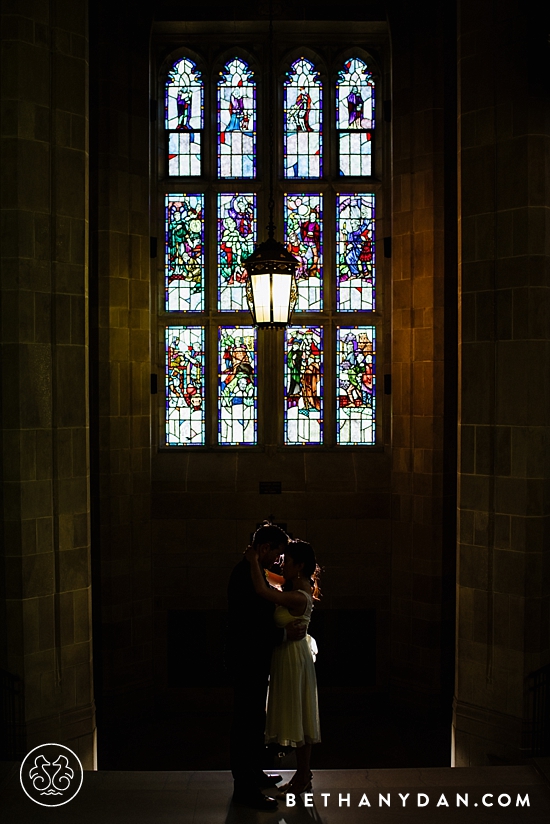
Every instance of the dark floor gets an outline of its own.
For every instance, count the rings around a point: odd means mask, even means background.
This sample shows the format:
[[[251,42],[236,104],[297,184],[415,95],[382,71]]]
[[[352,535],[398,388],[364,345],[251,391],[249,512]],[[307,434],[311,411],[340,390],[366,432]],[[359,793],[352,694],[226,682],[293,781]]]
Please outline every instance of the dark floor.
[[[411,767],[450,767],[451,737],[451,720],[450,709],[445,718],[433,713],[413,716],[409,710],[397,707],[384,696],[357,689],[351,692],[319,691],[322,743],[314,747],[312,765],[313,769],[388,769]],[[183,692],[173,691],[153,715],[131,724],[122,723],[111,713],[108,718],[98,712],[98,769],[106,770],[227,770],[229,766],[229,732],[231,721],[230,693],[226,691],[213,696],[205,693],[203,702]],[[289,769],[293,767],[292,754],[280,759],[276,750],[269,755],[272,768]]]
[[[260,812],[232,804],[232,780],[229,771],[192,772],[174,771],[131,772],[117,771],[85,772],[81,790],[71,802],[46,810],[29,799],[23,791],[19,779],[19,764],[14,764],[7,778],[0,787],[0,819],[7,824],[130,824],[367,824],[515,824],[547,824],[550,819],[550,789],[539,771],[532,765],[510,767],[446,768],[387,770],[314,770],[313,789],[310,797],[302,796],[289,805],[282,799],[276,811]],[[283,773],[283,779],[288,780],[292,773]]]
[[[99,730],[101,772],[85,772],[81,791],[71,802],[46,811],[26,797],[19,780],[19,764],[0,764],[0,820],[15,824],[42,824],[47,819],[54,824],[245,824],[351,824],[403,822],[421,824],[498,824],[546,824],[550,819],[550,759],[536,759],[529,765],[451,769],[436,762],[448,763],[449,741],[448,724],[415,721],[379,696],[355,693],[345,696],[325,695],[322,704],[324,742],[316,747],[312,796],[299,798],[293,806],[280,800],[277,812],[261,813],[231,803],[233,782],[229,771],[206,770],[205,764],[227,762],[227,733],[231,716],[222,694],[218,695],[218,712],[192,711],[186,702],[172,723],[159,717],[131,726],[100,723]],[[335,770],[323,766],[331,761],[364,763],[361,769],[345,767]],[[350,723],[343,707],[354,707],[355,722]],[[377,769],[404,761],[410,765],[406,768]],[[172,714],[168,695],[164,703],[164,715]],[[206,706],[213,697],[205,692],[202,703]],[[292,772],[282,772],[283,780],[288,780]],[[197,765],[192,771],[184,768],[190,763]]]

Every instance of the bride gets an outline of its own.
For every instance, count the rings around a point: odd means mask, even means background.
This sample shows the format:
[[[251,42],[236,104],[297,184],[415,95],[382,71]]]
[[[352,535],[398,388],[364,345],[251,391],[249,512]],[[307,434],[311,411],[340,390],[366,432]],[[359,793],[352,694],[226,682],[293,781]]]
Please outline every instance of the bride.
[[[312,744],[320,742],[320,733],[316,679],[311,637],[307,635],[299,641],[286,641],[275,648],[272,655],[267,708],[265,739],[266,743],[276,742],[284,746],[296,747],[297,771],[289,783],[281,787],[278,797],[284,797],[288,793],[298,794],[311,789],[312,774],[310,770],[310,763]],[[270,583],[284,586],[284,591],[266,587],[265,573],[259,564],[257,552],[253,547],[248,547],[245,558],[250,562],[252,581],[257,594],[276,604],[274,619],[278,627],[284,627],[298,618],[307,625],[311,617],[314,599],[318,600],[320,592],[318,584],[319,570],[313,549],[309,543],[299,540],[292,540],[284,554],[283,577],[267,573]]]

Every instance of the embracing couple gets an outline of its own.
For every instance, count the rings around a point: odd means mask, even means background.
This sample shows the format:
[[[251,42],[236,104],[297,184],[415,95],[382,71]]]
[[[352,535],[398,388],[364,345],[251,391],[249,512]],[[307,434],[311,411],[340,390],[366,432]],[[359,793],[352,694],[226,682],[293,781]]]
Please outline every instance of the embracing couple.
[[[282,780],[281,776],[265,774],[261,768],[267,742],[296,748],[297,771],[289,783],[276,789],[276,798],[284,798],[286,793],[298,794],[311,789],[310,757],[312,744],[320,741],[316,680],[311,638],[306,633],[315,600],[319,594],[318,582],[319,570],[311,544],[298,540],[290,540],[281,528],[268,523],[258,529],[242,560],[233,570],[228,587],[229,631],[230,646],[228,660],[231,666],[234,686],[234,713],[231,734],[231,766],[234,782],[233,802],[261,810],[277,809],[277,799],[263,794],[260,790],[275,787]],[[270,572],[270,568],[283,556],[282,577]]]

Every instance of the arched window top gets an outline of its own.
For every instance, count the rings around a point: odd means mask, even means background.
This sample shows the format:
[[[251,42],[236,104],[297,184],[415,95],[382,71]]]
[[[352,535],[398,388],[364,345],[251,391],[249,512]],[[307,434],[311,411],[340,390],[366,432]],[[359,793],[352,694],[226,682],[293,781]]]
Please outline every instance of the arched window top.
[[[292,85],[300,87],[321,85],[319,73],[316,69],[312,61],[302,56],[294,61],[292,63],[285,82],[286,85]]]
[[[284,83],[284,126],[285,148],[284,173],[285,178],[317,178],[322,176],[322,83],[318,72],[312,62],[303,56],[292,62]]]
[[[227,62],[220,74],[218,85],[218,173],[220,178],[256,178],[256,86],[253,73],[246,62],[238,56]]]
[[[339,73],[336,88],[337,99],[336,124],[338,129],[362,129],[369,130],[374,129],[374,81],[366,63],[359,58],[353,57],[346,61],[343,68]]]
[[[223,70],[220,72],[221,78],[219,82],[220,85],[239,86],[241,87],[249,83],[254,85],[254,74],[245,60],[238,57],[236,57],[226,63]]]
[[[184,57],[176,62],[169,71],[166,86],[165,123],[167,130],[188,131],[201,130],[203,126],[204,113],[203,92],[203,84],[200,73],[195,63],[188,58]]]
[[[336,87],[336,126],[338,133],[339,174],[343,176],[363,177],[372,175],[372,144],[375,121],[374,107],[375,87],[372,75],[364,61],[357,57],[352,57],[345,61],[343,68],[339,71]]]

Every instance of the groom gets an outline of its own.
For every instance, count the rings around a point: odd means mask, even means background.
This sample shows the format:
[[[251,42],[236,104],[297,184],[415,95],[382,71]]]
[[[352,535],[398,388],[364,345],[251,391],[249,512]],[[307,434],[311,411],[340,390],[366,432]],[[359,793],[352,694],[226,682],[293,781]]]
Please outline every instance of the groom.
[[[228,587],[228,661],[233,679],[234,691],[234,705],[230,744],[231,754],[231,768],[234,780],[233,802],[261,810],[277,810],[277,801],[263,794],[260,789],[274,786],[283,779],[278,775],[268,775],[263,772],[261,766],[265,753],[264,737],[266,697],[272,648],[286,640],[298,640],[304,636],[306,627],[298,621],[283,629],[276,627],[273,617],[275,605],[256,594],[252,582],[249,562],[244,558],[233,568]],[[260,565],[268,570],[286,550],[289,539],[285,532],[275,525],[267,524],[255,531],[252,544],[258,553]]]

